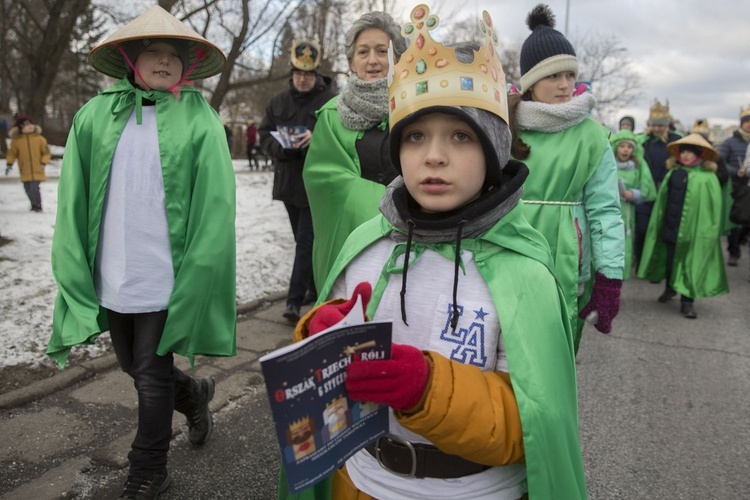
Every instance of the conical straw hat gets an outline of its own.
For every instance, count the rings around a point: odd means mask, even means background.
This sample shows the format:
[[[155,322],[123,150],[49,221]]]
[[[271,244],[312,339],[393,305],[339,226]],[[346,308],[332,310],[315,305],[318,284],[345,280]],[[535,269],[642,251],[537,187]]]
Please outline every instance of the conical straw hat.
[[[715,161],[719,158],[719,154],[707,140],[703,138],[703,136],[697,133],[692,133],[678,140],[669,143],[666,147],[667,150],[672,156],[679,157],[679,147],[682,145],[691,145],[701,147],[703,150],[703,154],[702,159],[711,161]]]
[[[226,62],[226,57],[220,49],[166,11],[158,5],[152,7],[135,19],[115,32],[90,52],[88,56],[89,63],[97,70],[109,76],[121,78],[128,73],[128,66],[115,44],[133,40],[148,38],[174,38],[189,40],[189,66],[198,59],[197,49],[202,50],[206,53],[189,76],[194,79],[206,78],[221,72]]]

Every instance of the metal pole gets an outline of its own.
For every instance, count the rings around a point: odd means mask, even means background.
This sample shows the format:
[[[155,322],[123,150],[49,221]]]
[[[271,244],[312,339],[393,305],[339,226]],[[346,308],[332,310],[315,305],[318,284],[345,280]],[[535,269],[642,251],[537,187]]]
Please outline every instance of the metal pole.
[[[566,0],[566,8],[565,25],[564,34],[567,38],[568,34],[568,24],[570,5],[570,0]]]

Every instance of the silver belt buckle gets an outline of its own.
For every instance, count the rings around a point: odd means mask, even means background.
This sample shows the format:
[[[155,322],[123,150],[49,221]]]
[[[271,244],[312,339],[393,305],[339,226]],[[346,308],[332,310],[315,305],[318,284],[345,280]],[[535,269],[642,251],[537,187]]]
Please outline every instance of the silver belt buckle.
[[[416,452],[412,444],[407,440],[393,434],[389,434],[378,439],[375,446],[375,457],[380,466],[395,475],[406,478],[416,478],[417,461]],[[380,441],[383,439],[388,439],[400,443],[407,447],[411,455],[411,471],[407,474],[398,472],[391,469],[382,462],[381,458]]]

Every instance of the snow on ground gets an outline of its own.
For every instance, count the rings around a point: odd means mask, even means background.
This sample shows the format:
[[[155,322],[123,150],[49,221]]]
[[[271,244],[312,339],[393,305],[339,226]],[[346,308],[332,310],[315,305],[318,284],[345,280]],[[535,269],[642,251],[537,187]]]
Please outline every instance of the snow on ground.
[[[41,213],[32,212],[22,184],[18,180],[17,163],[10,175],[0,177],[0,237],[13,240],[0,248],[0,369],[16,365],[54,365],[44,353],[51,330],[53,307],[57,288],[51,273],[50,252],[57,201],[57,181],[61,160],[53,160],[47,167],[48,181],[41,183],[42,203],[45,210]],[[286,290],[294,256],[294,242],[286,212],[281,202],[271,200],[273,173],[249,171],[245,160],[234,160],[237,185],[237,210],[236,225],[237,247],[237,300],[240,304]],[[109,335],[102,335],[95,345],[75,348],[71,354],[71,361],[81,356],[95,357],[104,353],[109,346]],[[53,148],[53,153],[62,154],[61,148]]]

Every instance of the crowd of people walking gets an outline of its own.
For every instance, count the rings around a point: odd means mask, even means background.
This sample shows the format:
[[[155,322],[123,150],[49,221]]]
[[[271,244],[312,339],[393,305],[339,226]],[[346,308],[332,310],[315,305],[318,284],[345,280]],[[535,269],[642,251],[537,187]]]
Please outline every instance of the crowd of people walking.
[[[360,295],[368,319],[394,318],[392,358],[375,362],[353,361],[346,369],[346,387],[353,400],[389,406],[390,434],[353,454],[342,467],[301,494],[290,494],[282,466],[279,498],[587,498],[578,426],[575,361],[586,321],[604,335],[614,330],[624,280],[643,279],[665,285],[652,300],[668,305],[679,293],[680,315],[697,320],[696,300],[729,293],[725,265],[738,266],[750,226],[750,106],[740,108],[738,128],[730,138],[714,146],[706,119],[697,119],[690,134],[676,131],[668,102],[653,101],[644,131],[638,131],[633,116],[623,116],[615,133],[591,117],[597,96],[579,80],[579,61],[574,45],[557,28],[551,8],[539,3],[525,18],[530,33],[521,46],[519,85],[508,85],[499,59],[496,29],[487,11],[480,17],[481,39],[445,45],[431,36],[441,19],[425,5],[414,7],[403,27],[383,11],[363,14],[346,32],[345,51],[351,74],[340,92],[320,69],[322,50],[317,39],[293,40],[287,86],[269,101],[259,126],[249,118],[245,135],[249,169],[261,170],[260,155],[273,160],[273,199],[284,203],[296,244],[283,317],[295,327],[295,341],[311,336],[344,315]],[[81,108],[74,119],[61,170],[52,262],[58,292],[48,353],[64,368],[70,349],[109,330],[119,365],[132,378],[138,395],[138,424],[122,498],[154,499],[171,484],[167,463],[173,410],[187,416],[190,443],[200,447],[210,438],[214,423],[209,407],[216,385],[211,377],[196,379],[176,368],[172,356],[230,356],[236,354],[234,187],[230,131],[189,80],[216,75],[226,61],[220,49],[157,5],[118,30],[93,49],[88,59],[95,69],[119,80]],[[33,211],[43,210],[39,189],[50,154],[40,128],[27,116],[18,116],[10,131],[6,176],[16,161]]]

